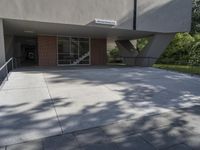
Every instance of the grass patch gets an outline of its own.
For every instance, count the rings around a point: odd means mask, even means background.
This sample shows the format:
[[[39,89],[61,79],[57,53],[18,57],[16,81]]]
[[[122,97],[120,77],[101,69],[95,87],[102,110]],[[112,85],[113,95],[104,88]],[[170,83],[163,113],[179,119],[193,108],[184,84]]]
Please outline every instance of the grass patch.
[[[161,69],[163,69],[175,71],[183,73],[196,74],[200,75],[200,67],[189,66],[183,65],[174,65],[160,64],[155,64],[153,67]]]

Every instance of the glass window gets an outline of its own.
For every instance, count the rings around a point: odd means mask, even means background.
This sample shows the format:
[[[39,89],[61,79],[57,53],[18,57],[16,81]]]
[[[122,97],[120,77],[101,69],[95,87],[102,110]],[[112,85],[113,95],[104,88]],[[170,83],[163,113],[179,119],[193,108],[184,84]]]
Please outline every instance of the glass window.
[[[59,37],[58,40],[58,52],[61,53],[70,53],[70,39],[67,37]]]
[[[89,39],[85,39],[81,38],[79,40],[79,47],[80,55],[84,55],[84,54],[89,52]]]
[[[71,41],[71,51],[73,56],[78,59],[79,55],[79,46],[78,42],[79,44],[78,38],[72,38]]]
[[[59,37],[58,40],[58,64],[64,65],[73,64],[87,64],[91,63],[89,61],[90,57],[89,52],[89,38],[77,38],[63,37]]]

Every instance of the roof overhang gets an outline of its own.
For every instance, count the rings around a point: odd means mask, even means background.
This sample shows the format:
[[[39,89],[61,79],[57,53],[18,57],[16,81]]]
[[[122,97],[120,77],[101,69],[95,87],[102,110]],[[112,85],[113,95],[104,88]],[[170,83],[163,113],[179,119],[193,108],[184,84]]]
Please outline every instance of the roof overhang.
[[[50,23],[42,22],[28,21],[20,20],[4,19],[4,33],[5,35],[26,36],[49,35],[72,36],[90,37],[97,38],[105,38],[109,37],[120,40],[127,39],[136,39],[148,36],[150,36],[155,33],[150,32],[138,31],[121,29],[117,29],[104,27],[88,26],[83,26],[64,24]]]

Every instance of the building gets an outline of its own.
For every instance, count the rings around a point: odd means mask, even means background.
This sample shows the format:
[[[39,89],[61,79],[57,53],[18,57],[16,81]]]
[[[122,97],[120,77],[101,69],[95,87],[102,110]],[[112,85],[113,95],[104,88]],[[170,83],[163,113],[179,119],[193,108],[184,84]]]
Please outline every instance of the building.
[[[0,66],[6,62],[9,58],[14,57],[20,65],[56,66],[61,65],[105,65],[107,62],[107,54],[106,52],[107,38],[113,38],[124,55],[124,57],[129,56],[138,58],[139,59],[129,58],[129,61],[134,60],[135,65],[152,65],[161,54],[177,32],[185,32],[190,31],[191,25],[192,0],[103,0],[11,0],[0,0]],[[149,43],[140,54],[137,52],[130,40],[141,38],[150,37]]]

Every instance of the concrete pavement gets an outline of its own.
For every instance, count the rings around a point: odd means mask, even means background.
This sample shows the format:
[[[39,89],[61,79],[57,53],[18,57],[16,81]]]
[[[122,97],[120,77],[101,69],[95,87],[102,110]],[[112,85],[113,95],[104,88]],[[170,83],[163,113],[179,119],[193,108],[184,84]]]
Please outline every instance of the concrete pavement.
[[[106,132],[106,137],[110,138],[116,134],[116,138],[120,135],[128,136],[127,132],[130,133],[139,133],[148,131],[152,127],[157,128],[164,126],[175,127],[171,125],[174,119],[183,119],[182,122],[187,128],[193,128],[195,134],[200,134],[198,121],[199,115],[196,109],[199,105],[200,97],[199,87],[200,87],[199,78],[183,74],[177,73],[151,68],[100,68],[50,69],[29,68],[25,69],[18,69],[10,74],[9,81],[5,83],[0,92],[0,122],[0,145],[3,146],[15,144],[60,135],[66,135],[69,133],[92,128],[106,126],[102,129]],[[166,119],[162,116],[162,122],[158,121],[157,126],[151,116],[159,114],[168,114],[173,111],[173,115]],[[144,127],[131,120],[148,120],[148,124]],[[117,122],[126,120],[122,126]],[[161,148],[153,142],[154,147]],[[155,135],[161,132],[162,131],[151,133]],[[121,143],[119,139],[113,143]],[[148,134],[142,139],[148,139]],[[181,113],[175,112],[177,110],[181,110]],[[185,147],[185,145],[177,145],[180,147]],[[131,137],[128,141],[136,138]],[[106,147],[110,147],[109,142]],[[184,114],[185,110],[188,113]],[[137,138],[135,139],[144,142]],[[114,122],[114,128],[112,125]]]
[[[130,120],[126,120],[115,122],[111,124],[105,126],[101,126],[85,130],[77,131],[71,133],[39,139],[38,140],[2,147],[2,150],[21,150],[80,150],[103,150],[101,149],[110,150],[173,150],[199,150],[200,146],[200,134],[191,128],[190,124],[186,118],[188,117],[195,116],[199,118],[199,113],[195,115],[196,112],[187,111],[183,109],[180,109],[173,112],[166,113],[152,116],[148,116],[141,118]],[[200,124],[195,126],[199,128]]]

